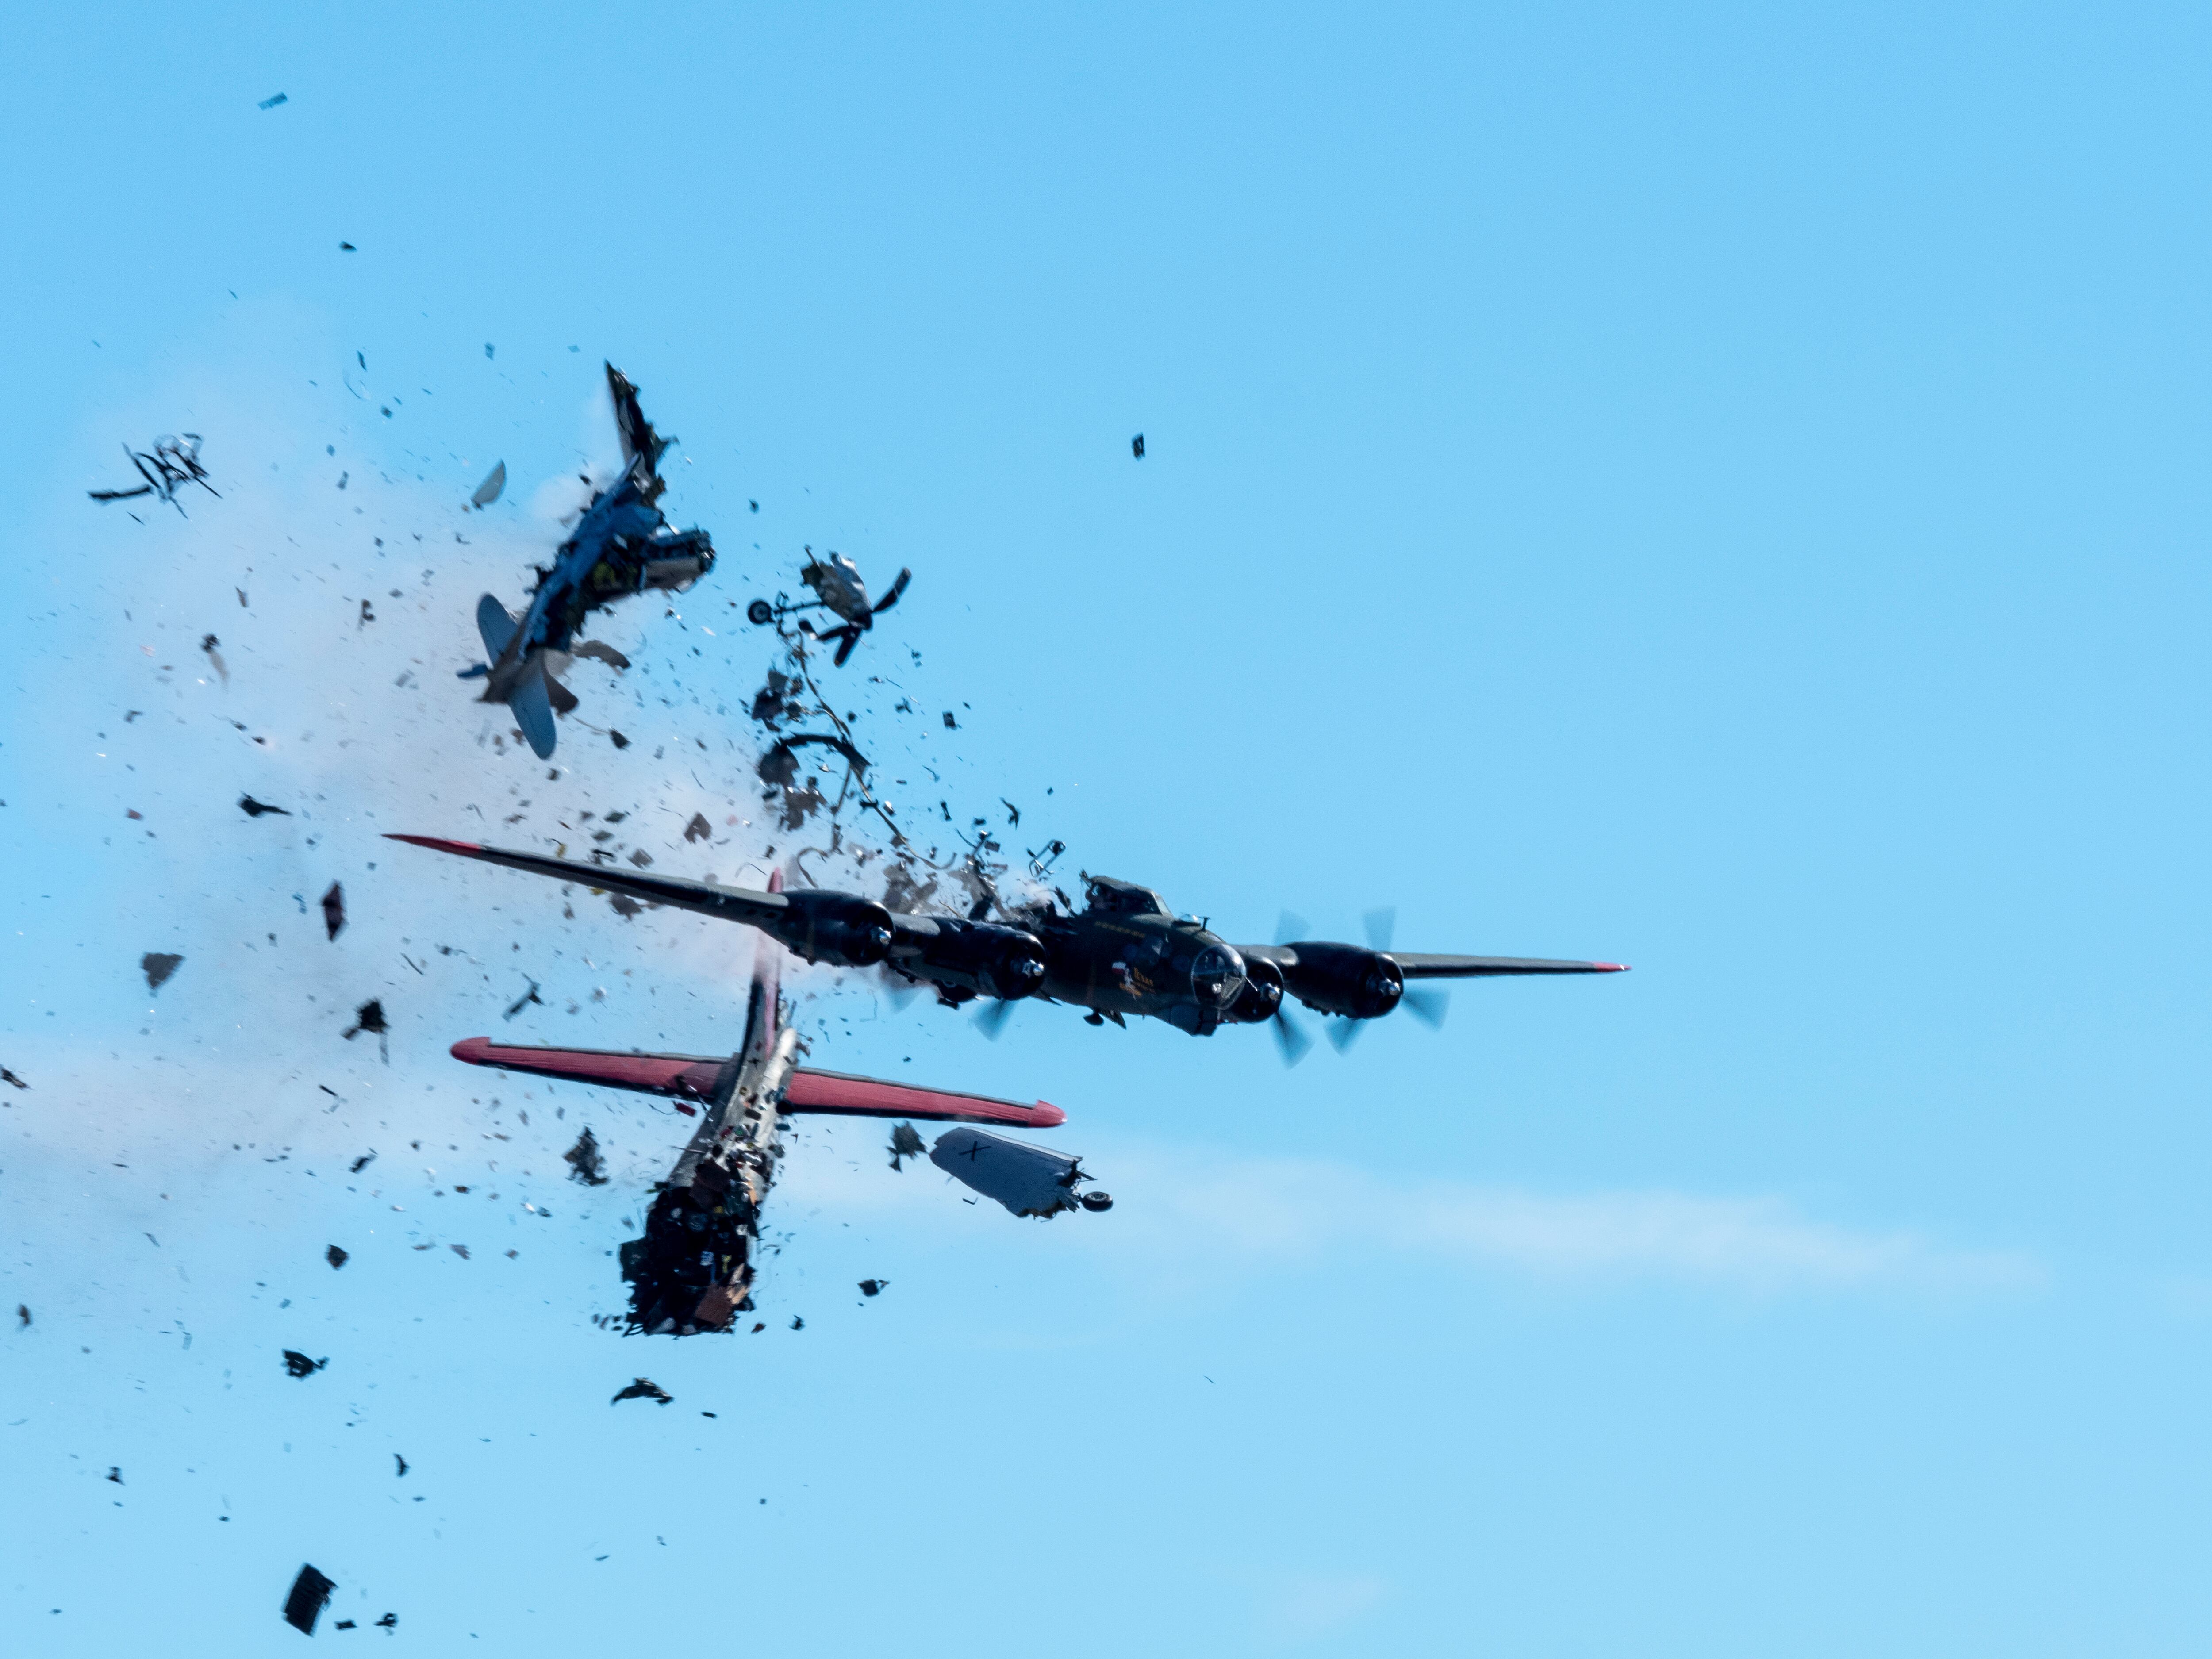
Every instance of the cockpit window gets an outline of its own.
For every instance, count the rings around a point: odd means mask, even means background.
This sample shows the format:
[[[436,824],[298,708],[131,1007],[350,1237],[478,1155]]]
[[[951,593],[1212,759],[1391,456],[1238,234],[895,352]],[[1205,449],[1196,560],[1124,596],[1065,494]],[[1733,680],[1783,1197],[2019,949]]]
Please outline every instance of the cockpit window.
[[[1170,915],[1164,901],[1154,891],[1106,878],[1091,878],[1087,896],[1088,908],[1096,914],[1167,916]]]
[[[1192,981],[1194,995],[1200,1003],[1224,1008],[1238,996],[1246,978],[1243,962],[1233,950],[1221,945],[1210,945],[1200,951],[1193,964]]]

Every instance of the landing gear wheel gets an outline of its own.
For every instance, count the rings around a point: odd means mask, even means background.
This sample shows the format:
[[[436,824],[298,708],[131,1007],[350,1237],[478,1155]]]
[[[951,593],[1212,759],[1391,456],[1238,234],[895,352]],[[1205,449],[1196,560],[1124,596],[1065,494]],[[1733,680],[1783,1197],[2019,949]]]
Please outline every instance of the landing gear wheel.
[[[1094,1212],[1109,1210],[1112,1206],[1114,1200],[1109,1193],[1096,1190],[1082,1194],[1079,1200],[1085,1209]]]
[[[746,615],[749,621],[755,625],[766,625],[775,618],[773,606],[765,599],[755,599],[747,606]]]

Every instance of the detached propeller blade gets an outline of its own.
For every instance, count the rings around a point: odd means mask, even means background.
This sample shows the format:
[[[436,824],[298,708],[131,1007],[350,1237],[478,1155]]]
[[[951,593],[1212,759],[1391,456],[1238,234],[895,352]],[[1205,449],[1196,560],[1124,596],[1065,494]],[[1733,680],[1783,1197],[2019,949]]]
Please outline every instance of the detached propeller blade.
[[[1400,999],[1401,1004],[1431,1029],[1442,1029],[1449,1002],[1449,993],[1442,989],[1416,984],[1406,986]]]
[[[1286,1067],[1295,1066],[1311,1049],[1313,1040],[1310,1034],[1290,1016],[1287,1007],[1279,1007],[1270,1021],[1283,1062]]]
[[[884,598],[875,604],[871,611],[871,615],[879,615],[891,608],[903,593],[911,578],[911,569],[902,568]]]
[[[976,1027],[988,1040],[996,1042],[1000,1037],[1015,1007],[1014,1000],[992,1000],[978,1014],[975,1022]]]
[[[1372,948],[1378,951],[1388,952],[1394,937],[1396,910],[1395,905],[1370,910],[1362,917],[1364,929]]]

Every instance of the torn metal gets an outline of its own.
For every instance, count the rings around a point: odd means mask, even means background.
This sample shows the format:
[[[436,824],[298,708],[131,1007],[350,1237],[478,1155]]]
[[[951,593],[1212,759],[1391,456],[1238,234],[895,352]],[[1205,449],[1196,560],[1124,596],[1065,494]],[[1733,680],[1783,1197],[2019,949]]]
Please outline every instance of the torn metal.
[[[607,1184],[609,1178],[605,1172],[604,1158],[592,1131],[586,1127],[574,1144],[563,1156],[564,1161],[571,1167],[571,1178],[586,1186],[600,1186]]]
[[[780,592],[774,602],[757,598],[747,607],[748,619],[757,625],[775,625],[781,634],[785,618],[799,615],[798,631],[836,647],[832,666],[844,666],[862,635],[871,630],[876,617],[895,606],[910,582],[912,571],[902,568],[882,599],[871,603],[866,583],[851,557],[833,551],[824,559],[814,559],[809,547],[809,561],[800,572],[800,581],[816,593],[814,600],[793,602]],[[840,619],[842,625],[817,633],[811,618],[800,613],[826,608]]]
[[[156,991],[171,978],[185,959],[181,955],[173,953],[148,952],[142,957],[140,966],[144,974],[150,990]]]
[[[1079,1158],[963,1125],[940,1135],[928,1155],[934,1164],[975,1191],[999,1202],[1017,1216],[1046,1218],[1066,1210],[1110,1208],[1111,1200],[1102,1194],[1079,1194],[1079,1184],[1095,1179],[1080,1169]],[[1090,1203],[1091,1198],[1104,1199],[1103,1203]]]
[[[254,817],[269,814],[290,816],[289,810],[258,800],[250,794],[241,795],[238,805],[247,816]]]
[[[335,879],[319,900],[328,940],[334,941],[346,924],[347,919],[342,884]]]
[[[611,1405],[631,1399],[650,1399],[664,1406],[672,1401],[672,1397],[648,1378],[639,1376],[616,1394],[610,1401]]]
[[[295,1379],[304,1379],[328,1364],[327,1358],[318,1361],[298,1351],[285,1349],[283,1352],[283,1358],[288,1374]]]
[[[177,491],[186,483],[198,483],[212,495],[217,495],[198,457],[201,437],[196,433],[160,436],[151,453],[131,451],[126,444],[124,453],[143,481],[138,486],[120,489],[88,491],[90,499],[101,503],[149,495],[175,507],[182,516],[184,508],[176,499]]]

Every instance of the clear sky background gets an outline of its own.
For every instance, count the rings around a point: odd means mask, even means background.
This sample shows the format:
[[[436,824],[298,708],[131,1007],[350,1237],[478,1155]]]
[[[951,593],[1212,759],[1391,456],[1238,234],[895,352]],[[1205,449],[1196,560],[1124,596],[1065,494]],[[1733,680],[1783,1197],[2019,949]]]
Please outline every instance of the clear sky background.
[[[294,1652],[276,1609],[303,1559],[340,1583],[319,1640],[501,1655],[744,1646],[805,1653],[2195,1654],[2206,1626],[2212,1238],[2204,1218],[2208,34],[2202,9],[2046,6],[480,9],[398,6],[24,12],[0,69],[3,520],[19,605],[0,653],[0,1644],[11,1654]],[[1340,938],[1394,903],[1402,945],[1633,963],[1613,979],[1463,988],[1440,1034],[1398,1018],[1286,1073],[1262,1031],[1091,1030],[1066,1009],[1023,1008],[995,1045],[957,1016],[802,977],[817,1063],[1056,1102],[1115,1211],[1024,1224],[882,1157],[880,1125],[805,1129],[777,1193],[759,1336],[627,1343],[592,1322],[622,1305],[612,1249],[684,1127],[644,1100],[518,1085],[444,1057],[461,1036],[714,1051],[735,1042],[748,936],[677,915],[563,916],[552,885],[392,847],[392,828],[548,846],[580,810],[622,810],[661,870],[730,877],[768,857],[744,712],[768,655],[732,605],[793,581],[805,544],[915,580],[843,681],[910,817],[937,796],[1070,842],[1069,864],[1149,882],[1233,938],[1268,939],[1285,906]],[[583,663],[552,779],[456,684],[479,590],[516,601],[611,438],[599,361],[626,368],[677,452],[671,516],[714,531],[723,562],[671,617],[635,603],[594,631],[638,659],[628,676]],[[222,498],[139,514],[86,501],[159,432],[197,430]],[[557,1160],[581,1121],[610,1146],[615,1184],[586,1193]],[[390,1063],[337,1034],[368,995],[392,1011]],[[308,910],[337,878],[356,919],[334,945]],[[491,514],[458,509],[498,459],[513,482]],[[644,1373],[676,1403],[605,1403]],[[149,997],[138,957],[186,957]]]

